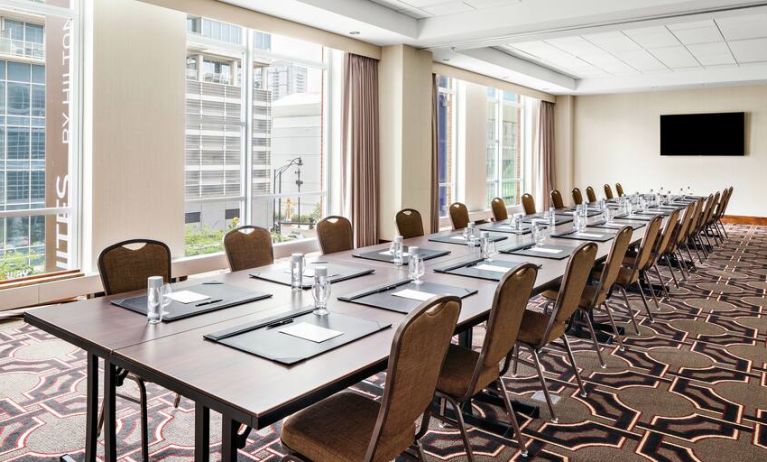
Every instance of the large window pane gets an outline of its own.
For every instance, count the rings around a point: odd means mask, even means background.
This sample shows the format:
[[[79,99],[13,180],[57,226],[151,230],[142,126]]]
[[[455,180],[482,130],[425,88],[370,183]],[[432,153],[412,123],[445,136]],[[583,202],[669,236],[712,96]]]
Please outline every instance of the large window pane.
[[[72,268],[78,262],[68,243],[75,241],[70,224],[73,217],[70,211],[76,197],[69,175],[77,149],[69,143],[78,128],[73,106],[78,100],[77,88],[71,81],[79,67],[74,59],[78,18],[51,15],[41,2],[31,2],[27,5],[6,10],[0,5],[2,28],[0,35],[0,51],[4,59],[0,61],[0,280],[22,277],[32,274]],[[66,7],[66,2],[56,2],[57,7]]]
[[[439,206],[439,217],[448,216],[448,208],[450,204],[456,201],[455,192],[455,177],[454,173],[456,159],[455,138],[455,108],[456,94],[453,79],[442,76],[438,76],[437,80],[438,88],[437,112],[438,168]]]

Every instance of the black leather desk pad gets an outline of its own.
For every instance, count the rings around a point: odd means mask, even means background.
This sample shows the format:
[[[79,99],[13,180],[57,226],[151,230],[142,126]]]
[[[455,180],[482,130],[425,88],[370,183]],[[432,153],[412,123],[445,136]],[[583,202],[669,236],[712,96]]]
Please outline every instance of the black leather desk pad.
[[[564,214],[555,214],[555,225],[560,225],[574,221],[572,215]],[[522,223],[532,223],[532,220],[537,219],[544,219],[541,213],[536,214],[528,215],[522,218]]]
[[[495,271],[477,269],[477,266],[484,264],[508,268],[508,272],[525,263],[523,262],[513,262],[504,260],[492,259],[493,260],[477,258],[479,259],[471,259],[458,263],[454,263],[445,267],[435,269],[435,272],[462,276],[494,281],[500,281],[505,274]]]
[[[614,238],[614,233],[606,233],[599,231],[592,232],[586,231],[582,233],[572,230],[567,232],[552,234],[551,237],[556,238],[576,240],[600,242],[606,242]]]
[[[590,217],[596,216],[601,214],[602,212],[601,210],[589,207],[587,211],[587,216]],[[570,208],[568,209],[564,209],[564,212],[568,213],[568,215],[571,215],[575,210],[574,208]]]
[[[337,297],[339,300],[401,313],[407,314],[423,303],[423,301],[396,296],[392,294],[397,291],[408,289],[432,293],[436,295],[453,295],[464,298],[477,293],[477,290],[469,289],[424,281],[419,286],[409,279],[407,279]]]
[[[644,221],[650,221],[655,217],[652,215],[626,214],[622,214],[614,217],[614,219],[619,220],[624,220],[637,221],[635,220]],[[655,215],[658,216],[660,215]]]
[[[632,230],[636,230],[647,225],[645,223],[613,221],[613,223],[609,224],[603,221],[587,225],[587,228],[598,228],[609,229],[617,231],[626,226],[631,226]]]
[[[332,263],[328,263],[327,265],[331,283],[335,283],[367,275],[374,273],[375,269],[371,268],[340,265]],[[288,265],[284,267],[277,266],[261,272],[255,272],[250,274],[251,277],[289,286],[291,285],[291,277]],[[313,277],[305,275],[303,280],[302,289],[310,289],[313,284]],[[306,267],[312,267],[311,263]]]
[[[204,338],[244,352],[287,365],[294,364],[334,349],[390,327],[391,323],[381,323],[332,312],[325,316],[313,315],[311,307],[296,314],[292,314],[281,319],[293,319],[290,323],[273,327],[269,324],[281,322],[280,318],[258,321],[247,325],[206,334]],[[343,332],[343,334],[320,343],[279,332],[281,329],[301,322],[306,322],[321,327]]]
[[[519,248],[513,247],[509,249],[501,250],[501,253],[507,254],[527,256],[539,258],[544,258],[556,260],[561,260],[569,257],[575,248],[571,247],[561,246],[547,243],[541,246],[545,249],[560,250],[558,253],[551,253],[536,251],[534,244],[528,244]]]
[[[654,209],[649,209],[645,211],[639,212],[633,212],[636,214],[653,217],[658,215],[667,216],[671,215],[673,212],[673,210],[658,209],[656,208]]]
[[[451,244],[462,245],[466,247],[467,243],[465,239],[461,239],[458,237],[462,237],[462,231],[457,231],[449,234],[441,234],[433,235],[428,238],[429,241],[436,242]],[[491,233],[490,236],[491,241],[496,242],[504,240],[508,238],[508,237],[502,234],[496,233]]]
[[[382,250],[378,250],[354,254],[353,256],[359,258],[385,262],[393,263],[393,255],[388,252],[388,249]],[[419,247],[419,253],[424,260],[428,260],[448,255],[452,252],[448,250],[438,250]],[[408,264],[408,246],[403,246],[403,264]]]
[[[187,290],[209,296],[210,299],[194,303],[183,303],[175,301],[163,309],[164,313],[161,322],[170,322],[214,311],[268,298],[273,295],[264,292],[249,290],[222,283],[204,283],[194,286],[178,288],[177,290]],[[112,300],[111,304],[145,315],[147,312],[147,295]],[[208,303],[208,301],[222,300],[215,303]]]
[[[520,229],[517,229],[511,225],[507,222],[497,222],[493,223],[490,223],[479,226],[479,230],[487,231],[505,233],[513,234],[518,235],[523,235],[528,234],[532,232],[532,228],[530,224],[521,224]]]

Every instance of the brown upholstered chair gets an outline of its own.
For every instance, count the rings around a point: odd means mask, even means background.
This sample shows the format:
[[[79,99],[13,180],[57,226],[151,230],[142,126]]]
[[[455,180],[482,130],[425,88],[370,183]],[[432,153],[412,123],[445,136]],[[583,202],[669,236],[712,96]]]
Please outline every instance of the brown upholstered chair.
[[[593,283],[585,286],[579,305],[584,314],[580,319],[576,317],[573,319],[587,327],[591,335],[593,346],[597,354],[601,367],[606,367],[604,362],[591,319],[592,310],[604,308],[610,321],[613,331],[613,336],[617,338],[621,350],[625,349],[620,335],[612,315],[612,311],[607,300],[620,270],[624,258],[631,242],[633,232],[631,226],[625,226],[617,232],[608,255],[604,263],[592,273]],[[542,296],[554,301],[558,295],[558,290],[549,290],[542,292]],[[637,333],[640,333],[633,312],[630,308],[628,311]]]
[[[679,210],[675,210],[668,216],[660,236],[651,255],[651,267],[655,270],[655,274],[661,285],[666,298],[670,298],[670,294],[668,290],[667,285],[659,270],[658,263],[666,256],[673,239],[675,231],[679,223]],[[650,290],[657,307],[660,308],[654,290]],[[676,283],[676,277],[673,273],[673,270],[670,270],[673,279]]]
[[[565,208],[561,193],[557,190],[555,189],[550,192],[550,196],[552,205],[555,209],[561,209]]]
[[[357,393],[345,391],[325,399],[287,418],[282,425],[281,438],[283,445],[290,453],[284,460],[310,460],[316,462],[367,462],[392,460],[415,444],[423,461],[423,453],[419,439],[427,431],[430,415],[429,408],[433,400],[435,389],[456,324],[461,306],[461,300],[453,295],[430,299],[405,318],[395,332],[389,358],[383,397],[379,402]],[[420,430],[417,434],[415,421],[423,414]]]
[[[98,265],[101,281],[106,295],[111,295],[147,289],[147,279],[151,276],[162,276],[165,283],[171,283],[171,253],[169,248],[165,243],[148,239],[132,239],[113,244],[102,251],[98,258]],[[135,382],[139,390],[139,399],[117,392],[117,396],[139,404],[141,411],[141,439],[142,457],[144,461],[148,461],[149,457],[148,440],[148,419],[146,385],[143,378],[124,369],[117,368],[117,387],[121,386],[126,379]],[[104,409],[103,402],[99,415],[97,432],[100,433],[104,423]],[[181,396],[177,394],[173,406],[178,407]]]
[[[344,217],[340,216],[329,216],[317,222],[317,234],[321,250],[323,254],[328,254],[345,251],[352,250],[354,247],[352,226],[350,221]]]
[[[449,213],[452,224],[454,230],[459,230],[467,227],[470,220],[468,210],[464,203],[456,202],[451,204],[449,208]]]
[[[437,396],[451,403],[454,410],[469,460],[474,458],[461,410],[464,404],[470,404],[473,397],[491,386],[497,389],[504,403],[505,409],[513,427],[523,457],[527,457],[527,449],[505,385],[501,378],[508,368],[510,355],[516,342],[524,313],[537,276],[537,265],[526,263],[505,274],[497,286],[487,325],[482,347],[479,352],[456,345],[450,346],[437,386]],[[500,363],[505,360],[504,367],[500,368]],[[449,420],[444,416],[438,416],[443,420]]]
[[[272,264],[274,260],[271,234],[267,229],[254,226],[242,226],[228,232],[223,239],[224,248],[231,271],[238,271]]]
[[[508,212],[506,207],[505,202],[502,198],[496,196],[491,202],[491,207],[494,219],[494,221],[503,221],[508,219]]]
[[[625,196],[625,194],[622,186],[621,183],[616,183],[615,185],[616,189],[616,193],[617,193],[619,197]]]
[[[572,189],[572,197],[575,205],[581,205],[583,202],[583,197],[580,189],[576,187]]]
[[[622,292],[627,308],[631,309],[626,290],[634,284],[638,287],[643,304],[650,320],[653,321],[653,317],[648,304],[640,279],[645,277],[645,272],[652,261],[651,255],[654,247],[659,237],[662,220],[662,216],[655,216],[646,226],[645,234],[636,255],[627,255],[622,262],[622,266],[619,271],[615,284]]]
[[[614,198],[611,186],[609,185],[611,184],[604,184],[604,188],[605,198],[609,200]]]
[[[728,237],[726,229],[722,221],[724,217],[728,207],[733,191],[733,187],[731,186],[725,189],[726,194],[726,198],[723,205],[717,218],[718,224],[720,226],[725,238]]]
[[[556,423],[557,419],[547,387],[540,362],[539,355],[543,348],[557,339],[562,339],[574,373],[583,398],[587,396],[587,392],[580,377],[574,357],[565,333],[568,322],[578,308],[585,287],[594,264],[598,246],[592,241],[581,245],[575,249],[568,262],[553,309],[548,313],[526,310],[524,314],[514,355],[513,374],[516,375],[516,367],[518,362],[524,362],[519,357],[519,349],[522,344],[531,351],[534,360],[532,364],[537,370],[549,410],[552,421]]]
[[[411,208],[407,208],[399,211],[396,215],[395,219],[399,234],[405,239],[415,237],[423,236],[424,232],[422,218],[421,214],[416,210]]]
[[[719,244],[723,243],[723,239],[718,229],[714,226],[722,206],[725,199],[726,189],[723,193],[717,192],[715,194],[714,204],[708,218],[706,225],[706,236],[711,236],[714,238],[714,242]]]
[[[684,259],[681,250],[685,242],[689,227],[692,221],[692,217],[695,212],[696,203],[692,202],[685,207],[684,214],[681,218],[668,249],[667,256],[673,256],[682,276],[682,279],[686,281],[688,277],[685,271],[688,270],[686,261]]]
[[[536,212],[536,208],[534,199],[532,195],[528,193],[523,194],[521,199],[523,208],[526,215],[535,214]]]
[[[98,258],[98,267],[105,294],[110,295],[139,290],[147,288],[147,279],[151,276],[162,276],[165,282],[169,283],[171,279],[171,253],[169,247],[164,243],[158,241],[146,239],[132,239],[113,244],[102,251]]]
[[[588,200],[591,203],[597,202],[598,198],[597,197],[594,189],[590,186],[586,187],[586,192]]]

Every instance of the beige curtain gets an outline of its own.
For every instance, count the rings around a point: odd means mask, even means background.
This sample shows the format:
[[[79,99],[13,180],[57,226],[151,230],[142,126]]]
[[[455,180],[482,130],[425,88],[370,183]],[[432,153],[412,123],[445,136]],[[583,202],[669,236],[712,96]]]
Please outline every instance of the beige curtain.
[[[542,101],[540,107],[538,129],[538,145],[542,168],[541,174],[544,210],[547,210],[551,204],[550,193],[556,186],[555,172],[554,133],[554,104],[546,101]]]
[[[439,231],[439,185],[438,162],[438,106],[438,92],[437,75],[432,73],[432,109],[431,113],[432,145],[431,168],[431,199],[430,228],[431,233],[435,233]]]
[[[379,112],[378,89],[378,60],[352,54],[347,54],[345,61],[345,76],[343,130],[344,150],[342,158],[343,204],[343,208],[350,216],[354,231],[355,245],[359,247],[378,244],[379,174]]]

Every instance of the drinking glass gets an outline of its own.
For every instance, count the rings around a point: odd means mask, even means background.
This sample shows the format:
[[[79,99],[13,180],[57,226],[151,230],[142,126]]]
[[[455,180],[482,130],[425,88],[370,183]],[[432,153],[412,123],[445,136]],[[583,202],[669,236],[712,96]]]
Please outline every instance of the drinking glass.
[[[475,224],[473,223],[469,223],[466,228],[467,232],[466,240],[468,245],[473,247],[477,244],[476,240],[475,229]]]
[[[159,276],[152,276],[148,278],[147,285],[147,319],[149,324],[158,324],[161,320],[161,305],[162,301],[161,296],[161,288],[164,282],[163,277]]]
[[[159,314],[160,316],[159,321],[162,321],[164,315],[168,314],[165,310],[173,301],[171,297],[172,293],[172,286],[169,284],[163,284],[160,288],[160,309]]]
[[[544,241],[546,236],[545,232],[546,226],[543,222],[536,220],[532,223],[533,227],[533,236],[535,243],[535,247],[541,247]]]
[[[417,286],[423,283],[422,278],[425,273],[425,266],[423,258],[420,254],[417,247],[410,247],[408,268],[409,276]]]
[[[300,253],[292,253],[290,261],[291,287],[295,290],[299,290],[303,288],[303,279],[304,269],[306,264],[304,255]]]
[[[397,266],[401,266],[403,262],[403,239],[401,235],[395,236],[391,246],[390,250],[392,254],[394,264]]]
[[[312,291],[312,296],[314,300],[315,309],[313,310],[313,314],[320,316],[324,316],[329,314],[327,307],[327,303],[330,297],[331,290],[331,286],[327,271],[327,266],[321,265],[323,266],[316,266],[314,272],[314,277]]]
[[[602,212],[604,222],[606,223],[610,223],[612,222],[612,218],[611,209],[605,207]]]

